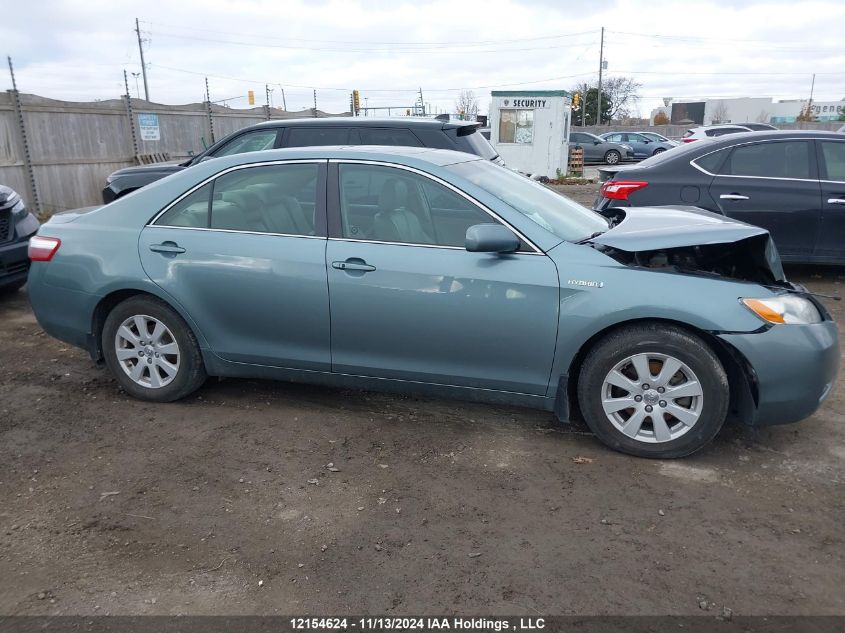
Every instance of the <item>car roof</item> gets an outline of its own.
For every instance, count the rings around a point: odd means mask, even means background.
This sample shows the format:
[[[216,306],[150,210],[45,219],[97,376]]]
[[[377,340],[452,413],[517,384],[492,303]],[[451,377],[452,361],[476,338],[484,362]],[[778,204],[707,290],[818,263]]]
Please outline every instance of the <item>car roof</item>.
[[[721,137],[714,139],[708,143],[709,148],[719,143],[724,143],[729,144],[734,143],[738,140],[758,140],[797,139],[812,139],[816,138],[841,140],[841,134],[834,131],[808,130],[766,130],[762,131],[754,131],[738,133]]]
[[[268,127],[284,127],[288,126],[305,127],[313,126],[324,127],[380,127],[413,128],[428,127],[436,129],[448,129],[472,126],[481,127],[480,123],[475,121],[447,120],[421,117],[347,117],[328,117],[279,119],[261,122],[243,129],[252,129]]]
[[[343,145],[339,146],[320,146],[273,149],[232,155],[215,159],[214,162],[220,164],[225,161],[234,165],[276,160],[317,159],[358,159],[406,164],[417,162],[423,162],[438,166],[442,166],[485,159],[473,154],[452,150],[419,147],[352,145]]]

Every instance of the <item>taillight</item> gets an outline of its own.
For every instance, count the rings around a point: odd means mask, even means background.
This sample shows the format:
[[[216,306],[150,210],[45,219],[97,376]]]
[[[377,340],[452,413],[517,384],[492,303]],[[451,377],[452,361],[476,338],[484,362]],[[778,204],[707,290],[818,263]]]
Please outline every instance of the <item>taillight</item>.
[[[687,143],[697,141],[695,140],[699,140],[695,138],[692,137],[688,138],[683,138],[681,139],[683,143]]]
[[[61,244],[61,240],[57,238],[39,236],[35,236],[30,239],[28,249],[28,256],[31,261],[50,261],[58,250]]]
[[[605,182],[601,188],[601,195],[606,198],[617,200],[628,200],[628,196],[633,192],[644,188],[649,184],[644,181],[619,181],[611,180]]]

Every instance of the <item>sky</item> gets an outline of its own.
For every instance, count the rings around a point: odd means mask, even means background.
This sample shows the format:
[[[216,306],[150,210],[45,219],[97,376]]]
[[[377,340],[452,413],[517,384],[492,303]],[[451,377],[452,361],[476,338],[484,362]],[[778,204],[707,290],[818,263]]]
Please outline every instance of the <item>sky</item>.
[[[136,97],[136,74],[141,70],[134,18],[140,19],[151,101],[174,104],[203,101],[207,76],[212,101],[248,108],[247,91],[254,91],[257,106],[265,103],[267,84],[273,104],[295,110],[312,107],[316,88],[317,107],[330,113],[348,110],[350,90],[361,90],[361,105],[410,107],[420,95],[434,112],[452,112],[460,89],[474,90],[482,113],[488,110],[491,89],[569,89],[581,82],[598,82],[600,28],[605,27],[604,54],[610,76],[634,76],[642,85],[636,110],[644,117],[666,97],[682,98],[772,97],[776,99],[807,99],[815,72],[815,101],[845,99],[845,49],[839,41],[845,26],[845,4],[842,0],[792,1],[768,0],[603,0],[599,2],[552,0],[419,1],[261,0],[150,0],[129,3],[122,0],[3,0],[0,40],[14,63],[19,91],[74,102],[108,99],[124,94],[123,69],[129,72],[130,93]],[[0,89],[12,88],[9,74],[0,69]]]

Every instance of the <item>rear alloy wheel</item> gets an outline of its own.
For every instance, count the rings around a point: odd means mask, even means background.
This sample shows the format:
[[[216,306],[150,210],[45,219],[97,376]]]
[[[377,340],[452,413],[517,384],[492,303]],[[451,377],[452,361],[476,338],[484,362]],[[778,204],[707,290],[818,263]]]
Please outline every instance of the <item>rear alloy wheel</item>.
[[[656,155],[662,153],[666,151],[666,148],[658,148],[654,150],[653,155]]]
[[[605,163],[609,165],[615,165],[619,163],[621,159],[621,155],[618,151],[614,150],[609,150],[605,155]]]
[[[103,328],[102,345],[106,362],[112,372],[125,391],[138,398],[163,402],[176,400],[189,394],[199,387],[206,377],[202,360],[196,339],[182,318],[166,304],[152,297],[140,296],[128,299],[114,308],[107,318]]]
[[[685,456],[698,450],[711,441],[721,427],[727,414],[729,391],[726,374],[719,360],[704,341],[683,329],[668,325],[648,324],[629,326],[616,331],[599,342],[584,360],[578,386],[579,404],[589,427],[605,444],[623,452],[644,457],[668,458]]]

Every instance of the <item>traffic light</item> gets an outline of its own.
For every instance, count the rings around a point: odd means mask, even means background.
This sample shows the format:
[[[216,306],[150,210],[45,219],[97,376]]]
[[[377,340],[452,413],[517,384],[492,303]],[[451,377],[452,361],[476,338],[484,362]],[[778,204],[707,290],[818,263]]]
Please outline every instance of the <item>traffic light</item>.
[[[576,93],[573,95],[572,102],[572,108],[575,109],[579,109],[581,100],[581,96],[580,93]]]
[[[360,111],[360,94],[357,89],[353,90],[352,97],[353,113],[356,117]]]

